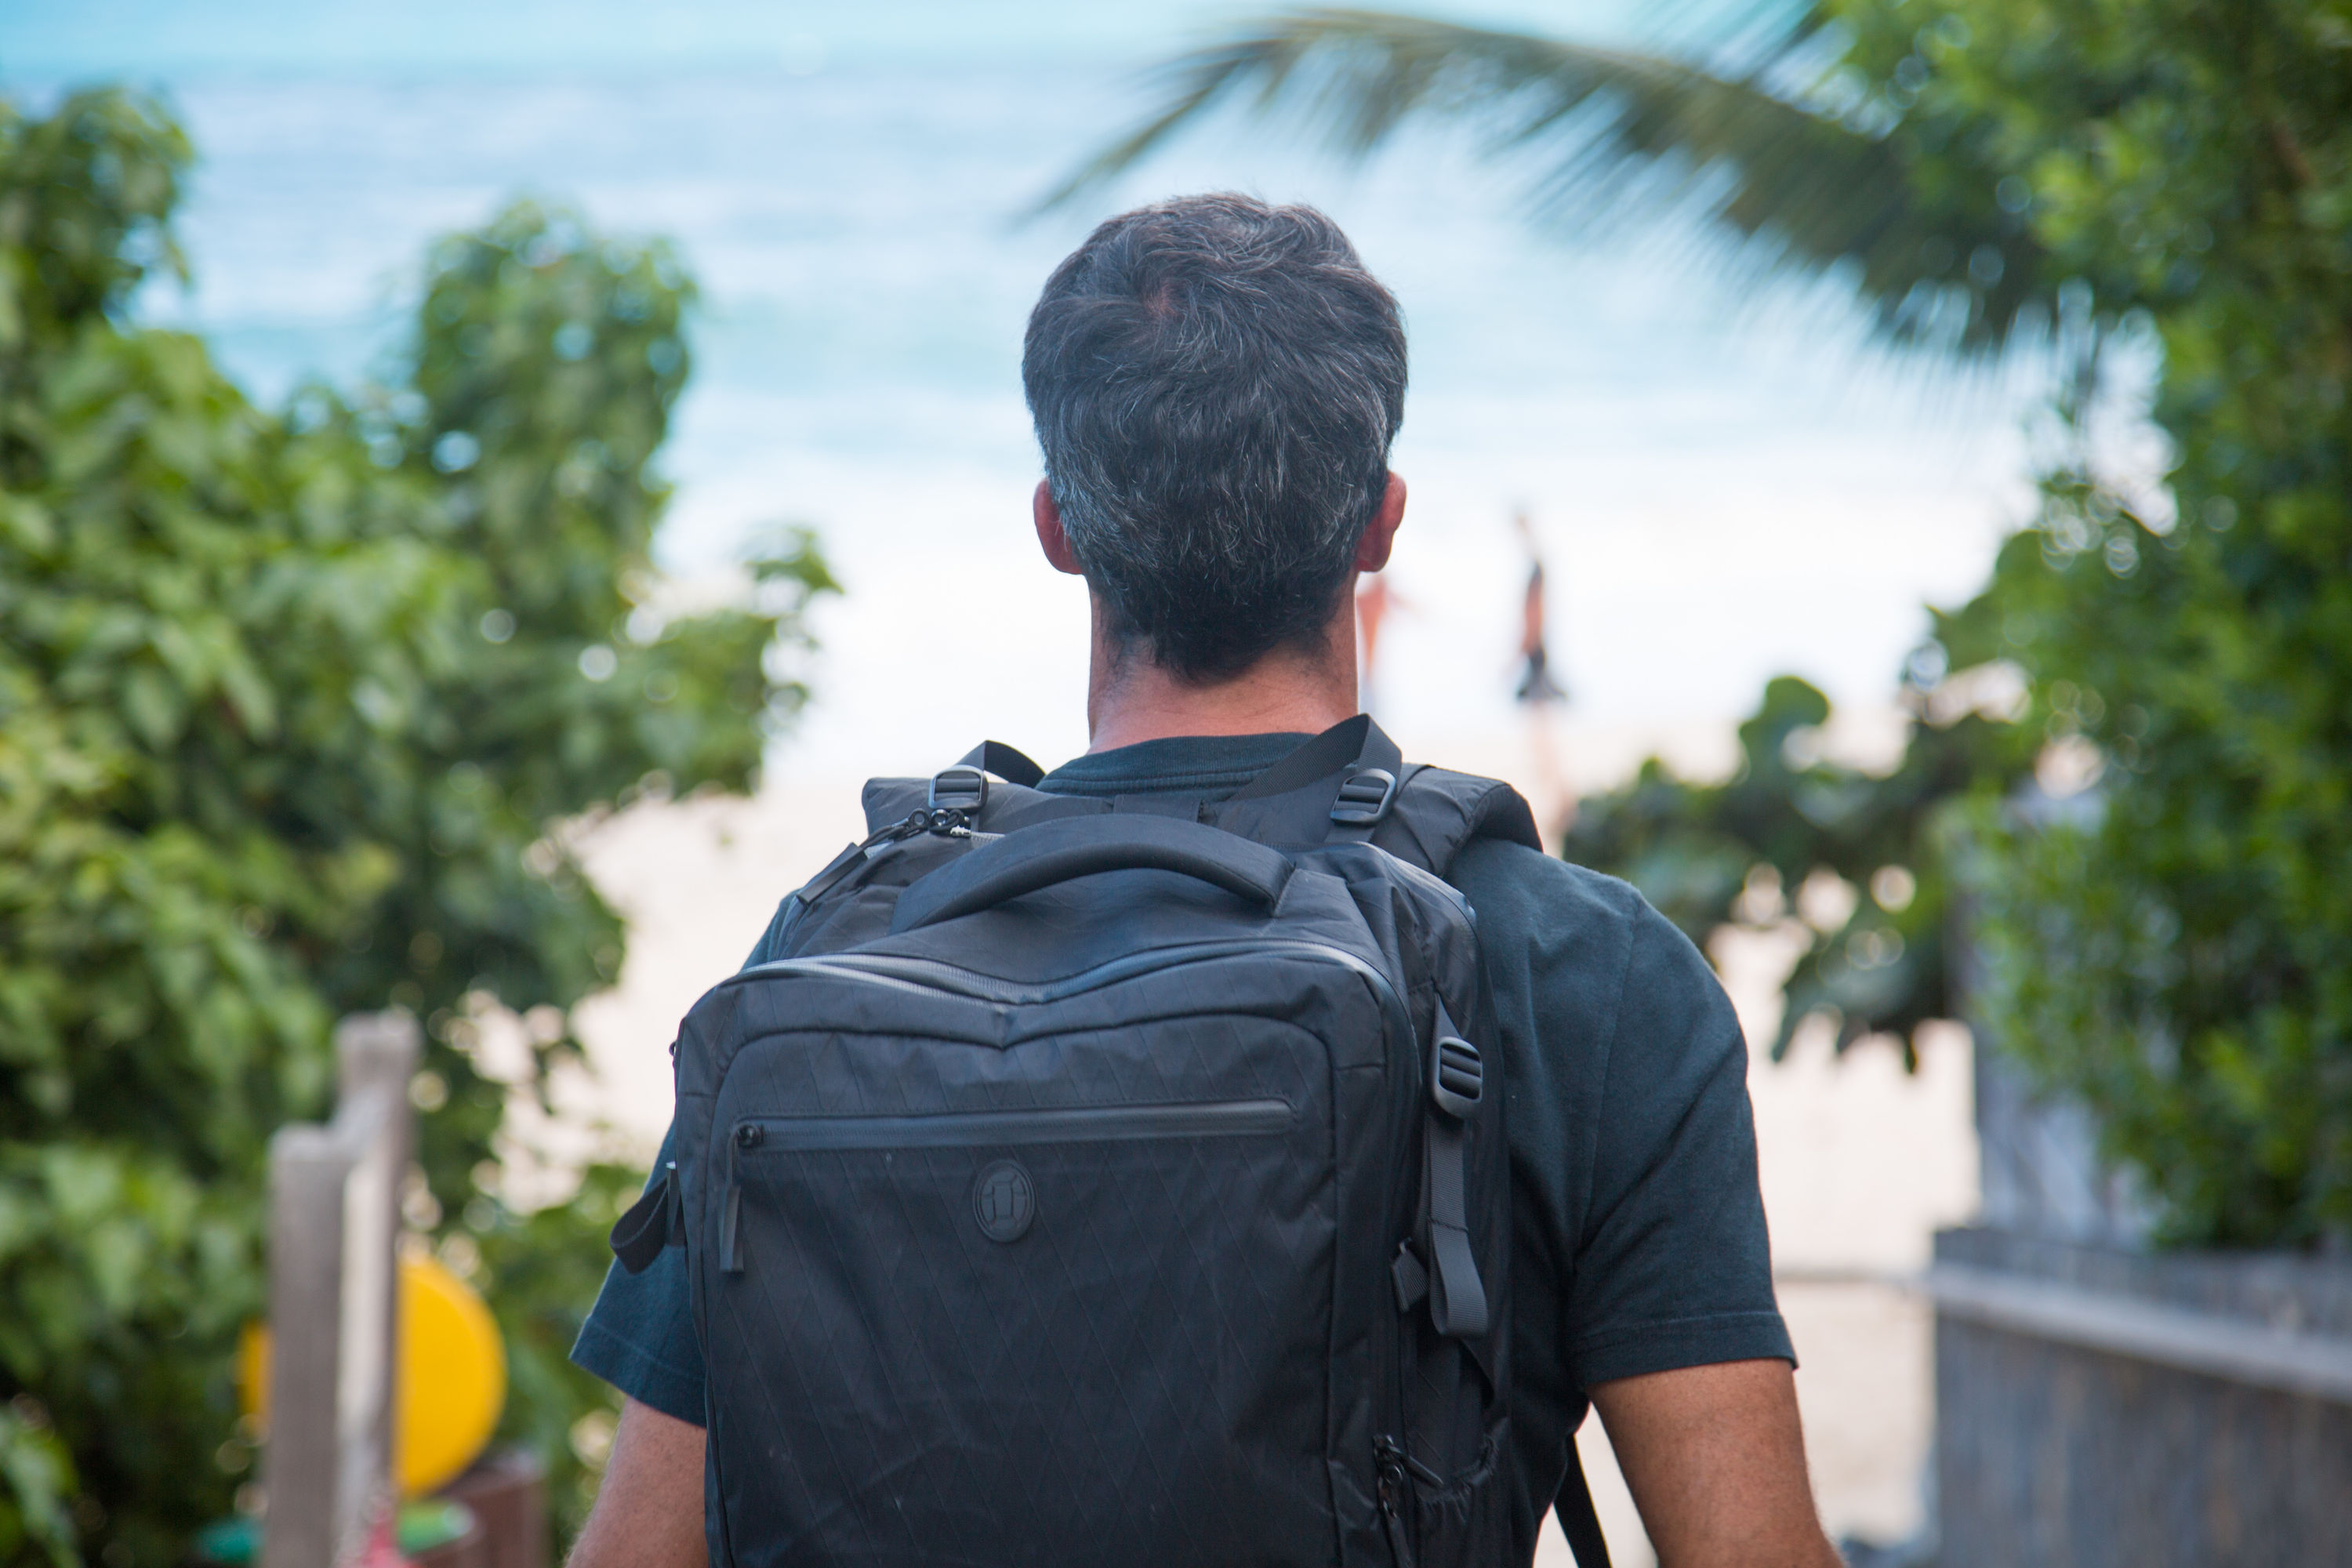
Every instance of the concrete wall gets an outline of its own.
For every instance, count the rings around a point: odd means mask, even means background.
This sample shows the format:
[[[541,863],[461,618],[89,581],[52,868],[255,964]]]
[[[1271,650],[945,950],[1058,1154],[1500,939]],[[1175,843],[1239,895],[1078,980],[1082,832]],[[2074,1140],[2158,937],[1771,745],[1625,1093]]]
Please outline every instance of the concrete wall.
[[[2352,1563],[2352,1263],[2270,1255],[2157,1257],[1979,1229],[1942,1233],[1937,1247],[1937,1468],[1944,1568],[2259,1568]]]

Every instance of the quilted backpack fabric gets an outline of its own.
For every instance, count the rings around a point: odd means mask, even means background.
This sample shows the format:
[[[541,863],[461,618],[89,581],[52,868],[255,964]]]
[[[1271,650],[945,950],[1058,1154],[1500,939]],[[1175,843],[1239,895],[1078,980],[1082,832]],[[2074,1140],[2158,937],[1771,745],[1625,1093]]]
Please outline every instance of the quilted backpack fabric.
[[[866,792],[871,832],[794,897],[782,957],[720,984],[688,1014],[677,1046],[676,1165],[614,1233],[625,1266],[682,1244],[708,1371],[707,1519],[713,1562],[737,1567],[935,1564],[1448,1568],[1500,1562],[1508,1536],[1495,1476],[1508,1384],[1509,1197],[1500,1065],[1492,1050],[1471,911],[1442,876],[1461,845],[1482,832],[1534,842],[1532,818],[1507,785],[1406,765],[1361,718],[1321,735],[1229,801],[1101,800],[1039,793],[1034,764],[993,744],[931,780],[877,780]]]

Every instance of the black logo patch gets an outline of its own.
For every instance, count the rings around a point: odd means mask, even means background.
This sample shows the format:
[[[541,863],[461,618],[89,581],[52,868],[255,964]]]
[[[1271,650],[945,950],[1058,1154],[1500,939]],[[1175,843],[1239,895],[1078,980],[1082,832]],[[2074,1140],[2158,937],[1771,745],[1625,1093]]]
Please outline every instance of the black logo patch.
[[[1030,1229],[1035,1212],[1034,1187],[1029,1173],[1017,1162],[1006,1158],[988,1164],[978,1174],[972,1185],[972,1205],[976,1220],[984,1236],[998,1243],[1012,1243]]]

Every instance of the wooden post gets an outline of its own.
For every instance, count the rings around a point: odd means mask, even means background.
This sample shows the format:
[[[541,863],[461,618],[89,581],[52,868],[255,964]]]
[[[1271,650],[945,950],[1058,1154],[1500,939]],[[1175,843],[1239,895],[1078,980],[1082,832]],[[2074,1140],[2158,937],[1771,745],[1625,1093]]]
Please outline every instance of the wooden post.
[[[284,1127],[273,1137],[270,1312],[272,1346],[262,1568],[334,1568],[356,1556],[379,1510],[391,1503],[399,1189],[411,1153],[407,1086],[422,1048],[416,1022],[404,1011],[347,1018],[336,1029],[340,1093],[332,1122]]]
[[[549,1559],[547,1533],[548,1515],[544,1470],[537,1457],[527,1450],[515,1449],[486,1455],[438,1494],[465,1504],[474,1512],[481,1540],[482,1568],[546,1568]]]

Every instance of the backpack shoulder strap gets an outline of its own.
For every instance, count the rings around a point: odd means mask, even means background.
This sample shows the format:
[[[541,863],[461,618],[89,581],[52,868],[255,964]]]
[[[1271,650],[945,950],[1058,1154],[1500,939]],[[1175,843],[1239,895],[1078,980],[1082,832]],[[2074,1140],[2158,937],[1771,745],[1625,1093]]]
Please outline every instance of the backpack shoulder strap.
[[[1475,837],[1502,837],[1540,849],[1532,811],[1512,786],[1498,781],[1402,763],[1398,748],[1367,716],[1360,714],[1308,741],[1220,805],[1208,808],[1205,819],[1228,830],[1276,846],[1297,847],[1331,842],[1367,841],[1442,878],[1447,874],[1462,847]]]
[[[1223,801],[1203,809],[1203,820],[1237,835],[1276,847],[1300,848],[1328,843],[1340,826],[1343,808],[1339,797],[1359,778],[1378,782],[1370,793],[1379,797],[1377,811],[1347,814],[1364,816],[1368,824],[1385,812],[1398,775],[1405,771],[1396,746],[1366,715],[1359,714],[1305,742]],[[1369,831],[1346,836],[1369,837]]]
[[[1500,838],[1541,851],[1542,846],[1531,807],[1514,787],[1501,781],[1426,766],[1410,768],[1385,820],[1374,828],[1371,842],[1444,878],[1449,875],[1461,848],[1475,838]]]
[[[960,760],[960,766],[975,767],[1024,788],[1033,788],[1044,778],[1045,770],[1024,753],[1003,742],[988,740],[982,742]]]
[[[1494,837],[1541,850],[1532,810],[1513,787],[1500,781],[1402,762],[1397,746],[1368,716],[1360,714],[1307,741],[1223,802],[1200,810],[1203,821],[1265,844],[1298,847],[1329,842],[1367,841],[1440,878],[1447,877],[1462,847],[1475,838]],[[1117,803],[1097,797],[1047,794],[1031,787],[1044,775],[1027,757],[992,741],[931,778],[876,778],[866,784],[863,800],[869,833],[880,837],[908,826],[917,815],[946,806],[965,810],[972,832],[996,835],[1047,819],[1111,811]]]
[[[1554,1511],[1579,1568],[1611,1568],[1610,1553],[1583,1470],[1573,1431],[1568,1439],[1567,1468],[1554,1503]]]

